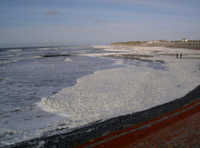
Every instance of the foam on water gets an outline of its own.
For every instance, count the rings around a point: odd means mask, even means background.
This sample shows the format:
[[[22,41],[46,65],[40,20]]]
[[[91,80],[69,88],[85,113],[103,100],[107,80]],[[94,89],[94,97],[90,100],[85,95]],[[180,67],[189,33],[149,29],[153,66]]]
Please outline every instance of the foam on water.
[[[58,114],[66,117],[66,122],[71,120],[71,125],[68,126],[74,127],[86,124],[95,121],[102,119],[106,119],[147,109],[157,105],[162,104],[183,96],[198,85],[200,81],[198,72],[194,72],[194,69],[197,69],[196,65],[197,61],[193,60],[181,61],[174,60],[169,62],[167,71],[160,70],[156,70],[151,68],[145,67],[137,67],[133,65],[121,68],[112,69],[95,72],[94,74],[83,77],[77,81],[77,83],[75,86],[63,89],[56,94],[47,98],[43,98],[38,104],[43,110],[49,112]]]
[[[52,47],[48,47],[50,48],[38,48],[36,49],[40,51],[53,50],[58,50],[63,48]]]
[[[65,58],[64,61],[67,62],[72,62],[72,59],[70,58]]]
[[[15,63],[21,60],[22,59],[14,59],[12,60],[0,60],[0,64],[4,64]]]
[[[21,52],[23,50],[21,49],[13,49],[8,51],[12,52]]]
[[[49,50],[53,48],[51,48],[39,48],[36,50]]]

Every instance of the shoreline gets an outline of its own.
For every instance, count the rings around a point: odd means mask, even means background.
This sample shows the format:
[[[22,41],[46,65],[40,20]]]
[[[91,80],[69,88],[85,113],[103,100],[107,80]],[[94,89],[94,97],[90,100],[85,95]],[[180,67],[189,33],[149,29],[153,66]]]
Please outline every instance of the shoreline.
[[[174,48],[159,46],[146,46],[128,45],[95,45],[97,46],[93,46],[93,48],[98,49],[102,49],[109,53],[105,53],[103,54],[85,55],[88,56],[107,57],[123,59],[129,59],[142,61],[151,62],[159,62],[163,63],[165,62],[163,59],[163,58],[168,57],[176,58],[177,54],[182,54],[181,60],[182,59],[200,59],[200,52],[199,50],[183,48]]]
[[[160,113],[162,113],[167,110],[175,109],[178,107],[182,107],[178,105],[183,105],[188,103],[192,100],[198,99],[199,95],[200,86],[199,85],[196,89],[187,95],[185,95],[191,99],[191,100],[179,101],[178,100],[179,104],[174,106],[173,108],[175,102],[176,105],[176,100],[172,101],[174,97],[172,97],[170,102],[159,105],[154,106],[149,109],[142,111],[137,111],[133,113],[127,113],[123,115],[118,116],[103,120],[99,120],[93,121],[88,124],[79,127],[71,128],[72,132],[68,132],[70,128],[64,129],[61,130],[64,132],[55,135],[48,135],[38,138],[32,140],[26,141],[9,146],[7,147],[33,147],[37,146],[46,147],[54,146],[57,147],[61,146],[65,147],[67,144],[69,147],[73,147],[75,145],[84,143],[88,140],[93,138],[98,137],[110,132],[125,128],[133,124],[136,124],[143,121],[143,113],[148,113],[148,117],[145,117],[146,120],[149,120],[149,117],[151,117],[152,112],[155,108],[156,112],[160,112],[158,113],[152,113],[158,115]],[[174,55],[169,57],[165,55],[166,56],[162,56],[158,57],[161,58],[165,57],[165,61],[169,64],[174,67],[174,62],[179,64],[184,63],[182,60],[177,60]],[[150,54],[155,52],[156,51],[149,48],[147,49],[142,51],[142,53],[148,52],[146,53]],[[179,67],[178,68],[188,69],[186,64],[186,66],[182,67],[177,66]],[[161,106],[165,106],[160,110],[156,110]],[[121,61],[123,61],[121,59],[128,59],[126,58],[120,57],[120,62]],[[172,104],[172,106],[166,106],[168,104]],[[154,55],[153,57],[147,57],[155,59]],[[131,50],[129,54],[133,54]],[[190,90],[194,88],[194,86],[189,89]],[[170,93],[170,90],[165,93]],[[89,133],[92,135],[87,135],[87,133]],[[135,50],[137,51],[141,49],[142,48]],[[123,54],[127,54],[126,51],[125,53],[121,53]],[[164,96],[163,99],[167,99]],[[115,125],[117,126],[113,127],[113,124]],[[186,63],[188,62],[183,59]],[[77,81],[80,82],[80,79]],[[103,57],[105,56],[99,55]],[[184,75],[184,71],[182,74]],[[171,53],[170,50],[169,53]],[[102,72],[101,70],[100,73]],[[86,78],[88,77],[87,75]],[[86,81],[89,82],[91,81]]]

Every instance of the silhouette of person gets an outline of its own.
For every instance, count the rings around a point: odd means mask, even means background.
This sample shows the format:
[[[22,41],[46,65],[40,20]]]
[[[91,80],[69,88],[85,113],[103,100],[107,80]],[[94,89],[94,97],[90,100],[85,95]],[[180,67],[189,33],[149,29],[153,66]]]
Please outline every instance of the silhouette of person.
[[[176,57],[178,60],[178,54],[177,52]]]
[[[182,52],[180,55],[180,59],[182,59]]]

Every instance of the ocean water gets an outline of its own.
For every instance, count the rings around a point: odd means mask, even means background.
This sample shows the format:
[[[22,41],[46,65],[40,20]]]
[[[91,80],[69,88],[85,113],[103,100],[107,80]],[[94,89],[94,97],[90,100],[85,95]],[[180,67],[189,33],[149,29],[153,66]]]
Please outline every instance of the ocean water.
[[[50,96],[65,87],[69,87],[75,84],[77,79],[81,77],[92,73],[97,70],[113,67],[112,60],[89,57],[78,55],[82,53],[99,52],[104,52],[100,50],[91,49],[91,47],[77,47],[75,46],[71,47],[68,46],[64,47],[30,48],[6,49],[0,49],[0,146],[21,141],[42,135],[46,131],[56,128],[59,123],[57,123],[61,117],[43,111],[35,104],[40,101],[42,97]],[[57,54],[68,54],[73,55],[66,57],[62,56],[58,57],[41,57],[44,55],[54,55]]]
[[[64,88],[70,87],[76,84],[77,80],[82,77],[104,69],[110,69],[118,67],[123,67],[123,63],[126,64],[138,66],[146,66],[155,69],[165,70],[163,64],[153,64],[136,61],[131,61],[125,60],[121,61],[109,58],[82,56],[82,54],[86,55],[90,53],[104,53],[104,49],[95,49],[91,47],[83,46],[66,46],[64,47],[54,47],[36,48],[32,47],[28,48],[0,49],[0,146],[6,145],[26,140],[44,135],[64,128],[68,128],[68,126],[62,122],[65,117],[52,113],[43,111],[37,104],[44,97],[52,96]],[[71,56],[43,57],[45,55],[60,55],[62,54],[68,54]]]

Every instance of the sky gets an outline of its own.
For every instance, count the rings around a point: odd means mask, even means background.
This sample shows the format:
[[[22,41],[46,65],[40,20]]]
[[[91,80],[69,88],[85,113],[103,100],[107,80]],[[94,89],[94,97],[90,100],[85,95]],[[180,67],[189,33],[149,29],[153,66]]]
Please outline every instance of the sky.
[[[166,40],[177,40],[185,37],[189,39],[200,39],[200,0],[0,0],[0,46],[16,44],[33,44],[35,45],[44,44],[98,44],[108,43],[119,41],[146,40],[157,40],[161,39]]]

